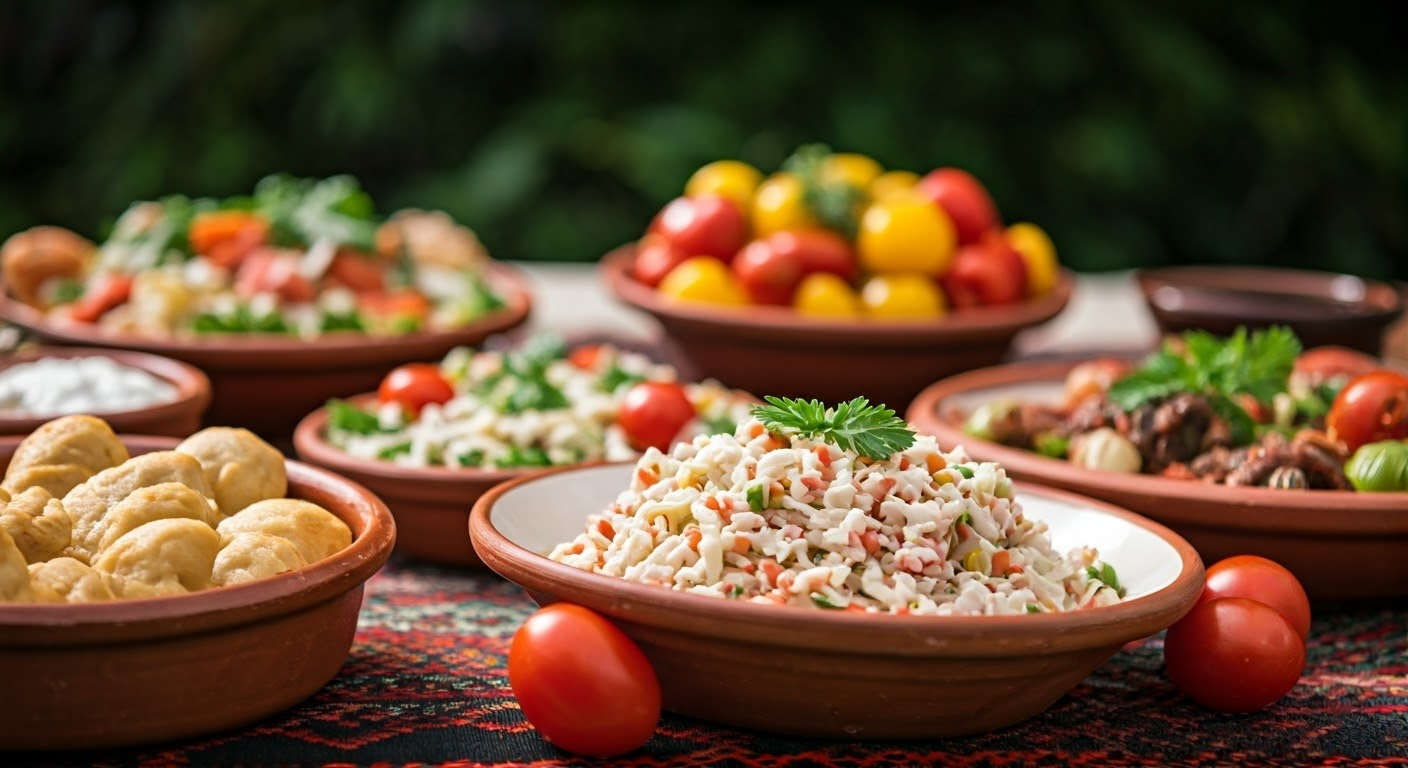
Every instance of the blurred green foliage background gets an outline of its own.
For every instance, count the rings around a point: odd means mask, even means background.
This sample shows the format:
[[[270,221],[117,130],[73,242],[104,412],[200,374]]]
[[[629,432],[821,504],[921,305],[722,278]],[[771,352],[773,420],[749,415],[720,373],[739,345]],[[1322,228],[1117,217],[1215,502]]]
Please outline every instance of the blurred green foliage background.
[[[987,183],[1006,220],[1033,220],[1050,230],[1067,265],[1087,271],[1169,263],[1263,263],[1339,269],[1369,276],[1408,278],[1408,75],[1404,46],[1378,6],[1289,0],[1285,2],[797,3],[672,3],[403,0],[399,2],[54,0],[0,5],[0,234],[42,222],[66,225],[93,236],[131,201],[174,192],[217,195],[245,192],[267,172],[358,175],[385,211],[404,206],[443,208],[476,229],[495,255],[507,259],[588,260],[635,236],[698,165],[733,156],[772,170],[797,145],[817,141],[919,172],[945,164],[964,166]]]

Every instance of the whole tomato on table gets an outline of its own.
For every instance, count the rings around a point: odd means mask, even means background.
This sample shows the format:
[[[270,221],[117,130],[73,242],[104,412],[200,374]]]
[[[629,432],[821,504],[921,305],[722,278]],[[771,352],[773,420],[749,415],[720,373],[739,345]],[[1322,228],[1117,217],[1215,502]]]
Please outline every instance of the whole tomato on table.
[[[1402,439],[1408,436],[1408,376],[1393,370],[1382,369],[1359,375],[1349,380],[1338,393],[1326,418],[1327,431],[1332,438],[1343,442],[1349,452],[1354,452],[1362,445],[1388,439]]]
[[[454,397],[454,390],[442,374],[438,365],[427,363],[410,363],[395,368],[384,377],[378,389],[378,401],[382,403],[397,403],[411,415],[418,414],[428,404],[443,404]]]

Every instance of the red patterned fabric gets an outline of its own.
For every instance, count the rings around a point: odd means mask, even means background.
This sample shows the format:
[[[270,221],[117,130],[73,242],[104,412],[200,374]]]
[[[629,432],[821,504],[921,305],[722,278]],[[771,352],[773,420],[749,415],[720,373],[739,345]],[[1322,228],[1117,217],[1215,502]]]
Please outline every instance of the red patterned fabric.
[[[489,574],[475,574],[394,561],[370,583],[356,642],[342,671],[327,687],[300,706],[243,730],[191,742],[96,754],[0,754],[0,765],[182,766],[187,765],[339,765],[558,766],[592,764],[628,766],[762,766],[766,768],[914,765],[989,766],[1408,766],[1408,607],[1322,611],[1313,628],[1306,676],[1288,697],[1263,712],[1239,716],[1212,714],[1182,699],[1161,674],[1161,640],[1156,637],[1128,646],[1045,713],[1021,725],[979,737],[920,743],[845,742],[790,739],[722,728],[667,714],[649,744],[635,753],[599,763],[577,759],[546,744],[524,720],[508,688],[504,659],[512,634],[534,606],[519,589]]]

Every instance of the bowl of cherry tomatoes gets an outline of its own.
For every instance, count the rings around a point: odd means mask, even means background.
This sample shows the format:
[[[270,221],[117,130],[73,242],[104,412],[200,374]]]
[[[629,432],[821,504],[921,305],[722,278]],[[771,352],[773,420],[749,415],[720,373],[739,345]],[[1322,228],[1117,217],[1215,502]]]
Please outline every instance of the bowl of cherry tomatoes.
[[[683,194],[663,207],[640,239],[608,254],[599,265],[608,288],[619,301],[656,319],[679,352],[700,373],[748,390],[837,401],[861,395],[902,409],[922,387],[945,375],[1000,362],[1019,333],[1054,318],[1066,305],[1072,284],[1044,230],[1028,221],[1004,226],[991,196],[979,180],[960,168],[938,168],[923,176],[904,170],[886,170],[871,157],[804,146],[771,176],[736,160],[720,160],[701,167],[689,179]]]
[[[675,368],[620,344],[583,342],[571,346],[554,336],[540,334],[512,345],[496,337],[483,349],[456,348],[437,363],[408,363],[387,372],[376,391],[332,401],[301,419],[292,438],[299,457],[368,487],[388,504],[398,524],[397,551],[410,557],[454,566],[479,567],[481,563],[468,536],[468,514],[476,498],[500,483],[558,467],[627,460],[652,447],[667,449],[676,440],[730,426],[754,399],[750,396],[724,387],[716,381],[685,381]]]

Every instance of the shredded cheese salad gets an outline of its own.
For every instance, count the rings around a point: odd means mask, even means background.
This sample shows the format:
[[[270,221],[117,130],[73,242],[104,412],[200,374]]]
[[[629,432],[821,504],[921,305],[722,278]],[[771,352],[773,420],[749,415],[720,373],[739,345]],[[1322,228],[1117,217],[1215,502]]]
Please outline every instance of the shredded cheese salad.
[[[917,435],[909,446],[880,460],[840,447],[836,441],[773,428],[752,417],[738,424],[734,433],[702,436],[676,444],[668,454],[651,448],[638,459],[631,484],[603,513],[589,516],[584,533],[550,551],[549,558],[581,569],[722,599],[890,614],[983,615],[1059,612],[1117,603],[1123,592],[1113,568],[1087,546],[1062,554],[1053,550],[1046,524],[1026,517],[1013,495],[1013,483],[998,464],[971,462],[961,448],[944,454],[931,436]]]

